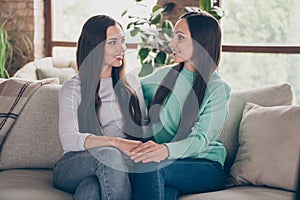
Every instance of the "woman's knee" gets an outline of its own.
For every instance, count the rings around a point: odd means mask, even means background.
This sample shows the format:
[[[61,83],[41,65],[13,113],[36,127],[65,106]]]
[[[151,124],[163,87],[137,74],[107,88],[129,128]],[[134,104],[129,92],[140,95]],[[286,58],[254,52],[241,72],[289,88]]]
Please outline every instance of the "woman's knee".
[[[148,163],[135,163],[134,169],[134,173],[140,173],[138,174],[145,173],[149,174],[153,173],[156,174],[158,170],[160,173],[164,167],[165,166],[161,163],[151,162]]]
[[[117,157],[121,157],[122,155],[121,151],[116,148],[112,147],[96,147],[98,148],[93,148],[88,150],[90,153],[94,155],[95,154],[101,154],[103,158],[104,157],[110,157],[114,156]]]
[[[101,194],[100,186],[98,180],[96,176],[90,176],[86,178],[77,186],[76,191],[73,197],[74,200],[83,200],[87,199],[100,200]]]
[[[105,166],[121,171],[127,170],[126,164],[123,153],[119,150],[113,147],[99,147],[101,148],[96,148],[89,150],[92,156],[96,159],[97,159],[98,163]]]

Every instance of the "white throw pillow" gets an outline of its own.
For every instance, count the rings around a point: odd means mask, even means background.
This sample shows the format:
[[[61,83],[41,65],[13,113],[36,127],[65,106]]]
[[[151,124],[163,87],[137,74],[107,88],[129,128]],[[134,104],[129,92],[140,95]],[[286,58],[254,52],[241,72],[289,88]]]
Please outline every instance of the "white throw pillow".
[[[37,76],[39,80],[47,78],[52,78],[56,77],[59,79],[59,83],[62,84],[64,83],[64,81],[73,76],[76,74],[76,70],[72,68],[64,68],[46,67],[39,67],[41,68],[37,68]]]

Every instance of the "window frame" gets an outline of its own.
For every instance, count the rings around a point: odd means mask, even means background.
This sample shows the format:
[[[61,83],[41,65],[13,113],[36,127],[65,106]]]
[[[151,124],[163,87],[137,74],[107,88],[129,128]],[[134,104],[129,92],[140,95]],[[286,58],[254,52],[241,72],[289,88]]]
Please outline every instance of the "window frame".
[[[300,54],[300,45],[243,45],[225,44],[223,45],[222,46],[222,52],[245,53],[267,53],[278,54],[276,53],[283,54]],[[54,47],[76,47],[77,42],[72,42],[53,40],[52,35],[52,0],[45,0],[45,9],[44,7],[45,13],[45,55],[48,56],[52,56],[52,52]],[[136,43],[127,43],[127,48],[137,48],[138,44]],[[222,4],[222,0],[217,0],[216,5],[220,6],[221,8]]]

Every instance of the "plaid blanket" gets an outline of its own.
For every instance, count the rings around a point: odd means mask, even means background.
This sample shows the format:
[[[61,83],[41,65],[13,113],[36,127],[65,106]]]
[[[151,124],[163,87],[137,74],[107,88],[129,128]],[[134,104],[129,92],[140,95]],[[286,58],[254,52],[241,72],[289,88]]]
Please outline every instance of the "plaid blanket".
[[[15,78],[11,78],[9,79],[5,79],[4,81],[0,80],[0,151],[2,146],[2,143],[9,133],[10,129],[11,129],[22,110],[25,105],[33,93],[40,87],[45,84],[58,84],[58,78],[52,78],[46,79],[35,81],[37,80],[26,80]]]

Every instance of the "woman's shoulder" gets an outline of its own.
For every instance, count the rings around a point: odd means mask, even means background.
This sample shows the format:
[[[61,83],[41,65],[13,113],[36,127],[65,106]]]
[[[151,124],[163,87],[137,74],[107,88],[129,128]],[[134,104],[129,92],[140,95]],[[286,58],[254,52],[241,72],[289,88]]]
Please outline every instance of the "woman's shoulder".
[[[217,71],[214,71],[212,74],[207,86],[208,89],[210,93],[219,92],[217,93],[222,92],[228,95],[230,94],[231,90],[231,88],[228,82],[224,79],[223,78]]]
[[[164,76],[172,69],[174,69],[172,68],[176,65],[174,64],[170,64],[172,65],[168,65],[162,66],[160,67],[155,69],[153,73],[160,74]]]
[[[80,82],[79,75],[77,74],[72,77],[66,80],[63,84],[61,88],[61,92],[67,92],[69,91],[72,92],[70,91],[74,92],[74,90],[79,90],[80,92]]]
[[[174,65],[165,65],[167,66],[158,67],[160,68],[155,68],[153,72],[152,73],[140,78],[142,82],[150,82],[159,83],[167,74],[172,68],[173,70]]]
[[[140,82],[136,74],[130,73],[126,73],[125,76],[125,78],[129,85],[134,89],[139,88],[140,86]]]
[[[80,83],[79,74],[75,74],[75,75],[66,80],[63,84],[62,87],[72,86],[76,85],[80,85]]]

